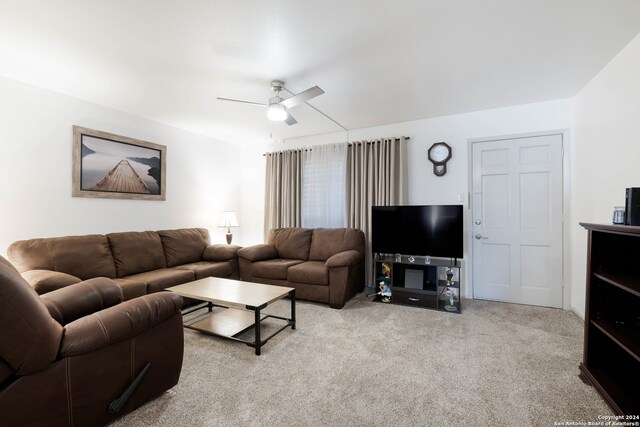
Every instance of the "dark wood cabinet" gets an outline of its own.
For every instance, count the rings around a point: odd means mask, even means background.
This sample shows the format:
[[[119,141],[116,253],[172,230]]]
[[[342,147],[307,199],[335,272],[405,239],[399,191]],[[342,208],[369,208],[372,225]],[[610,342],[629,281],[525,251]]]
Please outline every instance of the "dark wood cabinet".
[[[580,378],[595,388],[618,415],[640,415],[640,227],[633,226],[580,223],[588,232],[588,244],[585,313],[585,328],[583,361],[580,366]]]

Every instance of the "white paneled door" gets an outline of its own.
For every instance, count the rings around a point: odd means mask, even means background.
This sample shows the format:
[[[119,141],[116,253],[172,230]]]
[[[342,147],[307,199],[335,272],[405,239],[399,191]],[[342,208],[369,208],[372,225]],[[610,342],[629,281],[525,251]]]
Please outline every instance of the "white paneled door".
[[[562,135],[557,134],[480,142],[473,143],[472,257],[473,261],[473,290],[474,298],[562,308],[563,266],[562,238],[563,230],[562,191],[563,185],[562,158],[563,154]]]

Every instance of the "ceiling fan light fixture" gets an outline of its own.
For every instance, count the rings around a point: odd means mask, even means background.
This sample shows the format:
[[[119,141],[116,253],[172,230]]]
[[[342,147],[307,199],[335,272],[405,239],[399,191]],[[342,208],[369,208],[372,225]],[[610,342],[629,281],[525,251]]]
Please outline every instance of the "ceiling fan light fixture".
[[[287,113],[285,108],[277,102],[270,102],[267,113],[268,118],[272,121],[284,121],[287,117]]]
[[[283,121],[290,126],[299,122],[290,114],[288,110],[301,104],[307,103],[307,101],[325,93],[323,90],[317,86],[312,87],[295,95],[284,87],[284,82],[275,79],[271,84],[271,89],[275,92],[275,96],[269,99],[268,105],[262,103],[235,99],[218,97],[217,100],[236,102],[264,107],[267,107],[267,116],[270,121]],[[344,127],[310,104],[306,104],[312,108],[331,120],[346,130]],[[291,95],[285,99],[279,96],[282,89]]]

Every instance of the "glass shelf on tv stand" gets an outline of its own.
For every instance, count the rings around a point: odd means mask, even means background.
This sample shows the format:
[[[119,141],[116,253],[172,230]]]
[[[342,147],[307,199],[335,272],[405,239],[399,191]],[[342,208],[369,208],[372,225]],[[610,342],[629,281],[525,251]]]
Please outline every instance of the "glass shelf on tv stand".
[[[429,257],[431,256],[414,256],[402,254],[388,254],[374,253],[374,261],[379,262],[387,262],[420,265],[428,265],[461,268],[461,260],[457,258]]]

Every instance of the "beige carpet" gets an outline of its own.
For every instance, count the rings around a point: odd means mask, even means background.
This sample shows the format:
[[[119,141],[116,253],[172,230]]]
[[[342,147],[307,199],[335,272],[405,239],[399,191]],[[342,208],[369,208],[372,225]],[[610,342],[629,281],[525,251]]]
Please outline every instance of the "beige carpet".
[[[583,384],[578,377],[578,366],[582,357],[583,323],[574,313],[560,310],[474,300],[463,301],[463,313],[459,315],[424,309],[371,302],[361,293],[340,310],[301,301],[297,304],[298,325],[295,331],[287,329],[267,343],[261,356],[255,356],[252,348],[240,343],[205,335],[185,329],[185,352],[183,370],[178,385],[158,398],[112,424],[119,426],[417,426],[480,425],[554,426],[554,422],[598,421],[598,416],[612,413],[593,388]],[[266,311],[288,316],[289,301],[279,301]]]

